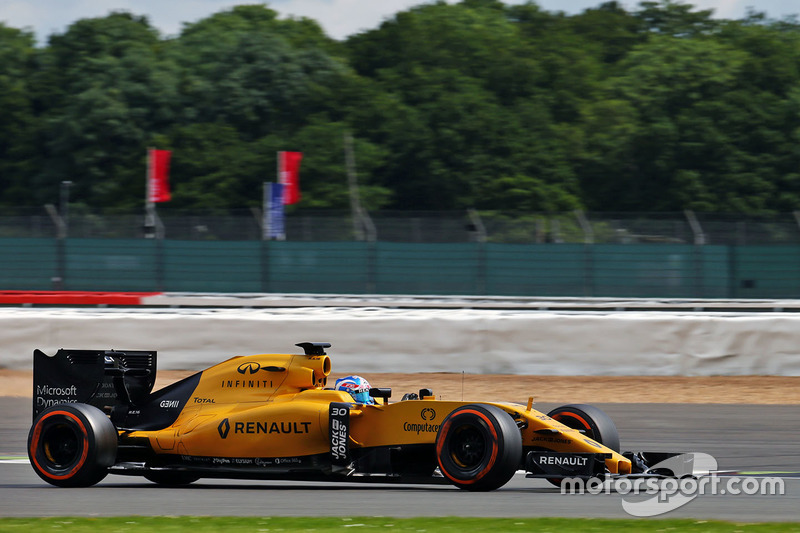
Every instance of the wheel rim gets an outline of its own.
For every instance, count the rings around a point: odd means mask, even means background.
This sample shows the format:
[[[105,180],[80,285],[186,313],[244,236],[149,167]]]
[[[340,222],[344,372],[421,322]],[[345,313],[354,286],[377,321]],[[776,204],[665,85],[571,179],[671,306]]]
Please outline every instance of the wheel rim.
[[[471,469],[480,465],[485,455],[487,447],[485,438],[482,432],[478,428],[471,425],[464,425],[456,428],[450,441],[449,454],[454,463],[460,467],[466,469]]]
[[[58,423],[46,429],[41,437],[42,449],[44,456],[51,467],[56,470],[61,470],[68,467],[77,461],[80,456],[81,450],[81,440],[72,427],[68,424]]]

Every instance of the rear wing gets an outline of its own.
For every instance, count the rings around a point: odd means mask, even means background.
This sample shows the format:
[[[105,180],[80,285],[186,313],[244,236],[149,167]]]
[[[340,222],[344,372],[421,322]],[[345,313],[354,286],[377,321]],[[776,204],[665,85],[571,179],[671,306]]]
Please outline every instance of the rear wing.
[[[155,383],[157,351],[77,350],[59,349],[55,355],[49,356],[37,348],[33,354],[34,359],[33,386],[33,417],[52,405],[75,402],[93,405],[108,413],[116,406],[135,406],[148,398]]]

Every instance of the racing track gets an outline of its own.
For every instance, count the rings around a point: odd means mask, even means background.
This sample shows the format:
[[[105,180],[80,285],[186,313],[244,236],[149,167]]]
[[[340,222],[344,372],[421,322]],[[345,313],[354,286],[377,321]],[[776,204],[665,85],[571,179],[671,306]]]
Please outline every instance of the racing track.
[[[0,462],[0,516],[66,516],[167,515],[282,516],[502,516],[525,517],[552,516],[626,518],[620,494],[564,495],[544,481],[517,476],[505,487],[492,493],[468,493],[449,486],[415,486],[202,480],[186,488],[162,488],[138,478],[110,476],[97,487],[82,489],[58,489],[41,482],[27,463]],[[601,404],[617,423],[625,449],[706,452],[716,457],[722,470],[800,472],[800,452],[796,428],[800,427],[800,407],[787,405]],[[785,476],[785,494],[769,496],[731,495],[703,495],[665,516],[742,521],[800,521],[800,477]],[[30,420],[30,399],[0,398],[0,456],[23,456]],[[547,411],[553,404],[536,404],[537,409]]]

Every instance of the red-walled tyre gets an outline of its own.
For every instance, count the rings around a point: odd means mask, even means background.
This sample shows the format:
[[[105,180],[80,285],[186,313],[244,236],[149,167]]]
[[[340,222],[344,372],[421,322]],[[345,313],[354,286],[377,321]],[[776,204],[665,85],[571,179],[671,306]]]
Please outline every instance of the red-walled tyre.
[[[581,430],[589,438],[617,452],[620,452],[620,440],[618,431],[612,419],[603,411],[591,405],[581,404],[574,404],[559,407],[550,411],[547,415],[571,428]],[[563,479],[548,478],[549,482],[556,486],[561,486]]]
[[[61,487],[84,487],[94,485],[103,479],[108,473],[108,467],[115,463],[117,448],[117,432],[112,422],[98,408],[85,404],[72,403],[53,406],[44,411],[35,419],[28,438],[28,454],[31,464],[38,475],[48,483]]]
[[[571,428],[583,430],[585,436],[617,452],[620,452],[620,440],[618,431],[613,421],[605,412],[594,406],[583,404],[576,404],[562,406],[552,410],[547,415]]]
[[[522,442],[520,430],[510,415],[498,407],[484,404],[473,404],[457,408],[448,415],[441,425],[436,438],[436,454],[441,472],[451,483],[460,488],[471,491],[491,491],[505,485],[511,478],[520,466],[522,458]]]

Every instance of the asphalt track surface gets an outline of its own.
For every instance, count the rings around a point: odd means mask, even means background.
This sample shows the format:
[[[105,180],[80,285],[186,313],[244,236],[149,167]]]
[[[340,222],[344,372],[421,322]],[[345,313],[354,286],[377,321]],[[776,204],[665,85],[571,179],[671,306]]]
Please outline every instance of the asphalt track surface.
[[[109,476],[97,486],[83,489],[58,489],[41,481],[26,462],[5,459],[24,456],[31,409],[29,399],[0,398],[0,507],[0,517],[63,516],[191,515],[208,516],[447,516],[536,517],[546,516],[630,518],[621,504],[645,499],[605,488],[600,494],[563,494],[543,480],[527,479],[519,474],[503,488],[491,493],[470,493],[445,485],[423,485],[343,484],[269,481],[203,480],[184,488],[163,488],[136,477]],[[719,469],[740,472],[737,477],[722,477],[715,494],[699,495],[660,518],[721,519],[735,521],[800,521],[800,478],[790,472],[800,472],[800,407],[793,405],[604,404],[599,406],[610,414],[620,430],[623,448],[632,450],[705,452],[717,458]],[[765,476],[780,477],[784,485],[783,495],[731,494],[730,488],[741,488],[743,480],[761,480]],[[546,411],[554,405],[536,404],[537,409]]]

